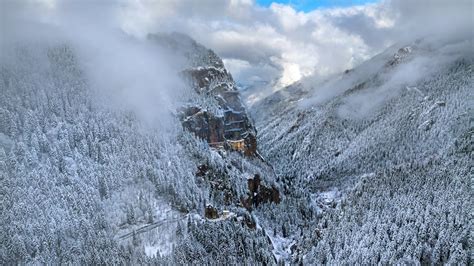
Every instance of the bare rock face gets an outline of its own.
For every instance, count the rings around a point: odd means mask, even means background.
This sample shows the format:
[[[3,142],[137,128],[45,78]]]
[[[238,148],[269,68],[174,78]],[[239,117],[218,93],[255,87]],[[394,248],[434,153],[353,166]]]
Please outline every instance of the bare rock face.
[[[188,130],[194,133],[198,137],[205,140],[211,144],[216,144],[224,141],[224,121],[222,117],[218,117],[207,111],[201,109],[197,107],[188,107],[181,110],[181,119],[183,127]]]
[[[276,204],[280,203],[280,196],[279,191],[275,186],[268,187],[262,184],[260,177],[257,173],[253,178],[249,178],[247,181],[248,189],[249,190],[247,198],[242,197],[241,202],[242,206],[249,210],[263,203],[270,203],[272,202]]]
[[[244,154],[247,156],[252,156],[257,155],[259,156],[257,152],[257,140],[255,135],[251,134],[249,134],[245,139],[245,147]],[[260,157],[261,159],[261,156]]]
[[[249,119],[233,80],[231,76],[225,68],[216,68],[214,65],[209,67],[199,67],[183,71],[183,74],[194,89],[199,94],[214,98],[216,101],[221,114],[214,114],[204,110],[196,110],[196,107],[188,107],[184,110],[182,118],[184,127],[209,143],[214,147],[220,147],[243,152],[246,156],[251,156],[255,154],[257,149],[256,144],[255,130]],[[221,65],[217,62],[216,65]]]
[[[211,205],[207,205],[205,209],[205,217],[209,219],[217,219],[219,217],[217,209]]]
[[[202,164],[198,166],[198,171],[196,172],[196,176],[201,177],[205,176],[208,171],[209,171],[209,167],[205,164]]]
[[[409,46],[405,46],[407,47],[400,48],[386,64],[385,66],[388,67],[394,66],[399,64],[403,61],[412,53],[413,49],[413,48]]]
[[[148,38],[163,47],[185,56],[188,62],[187,67],[180,74],[201,99],[199,104],[193,103],[178,110],[179,116],[185,129],[193,133],[198,137],[208,142],[212,147],[239,151],[248,156],[257,156],[257,150],[256,131],[248,116],[246,109],[241,100],[240,94],[230,73],[226,70],[222,61],[213,51],[204,47],[185,35],[175,33],[171,34],[160,34],[150,35]]]
[[[251,216],[247,214],[248,215],[243,216],[243,223],[249,228],[255,230],[256,228],[256,223],[252,216]]]

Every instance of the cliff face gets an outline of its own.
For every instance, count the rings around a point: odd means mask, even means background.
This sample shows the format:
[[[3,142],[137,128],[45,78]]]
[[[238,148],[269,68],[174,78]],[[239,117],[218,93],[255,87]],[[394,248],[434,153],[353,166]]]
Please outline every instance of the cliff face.
[[[201,103],[189,103],[179,110],[179,116],[184,128],[192,132],[200,138],[206,141],[213,147],[239,151],[248,156],[257,155],[256,131],[249,118],[231,74],[226,70],[222,61],[212,50],[207,49],[186,36],[178,34],[171,34],[167,35],[151,35],[150,39],[155,40],[163,46],[174,50],[186,56],[190,65],[180,73],[197,94],[199,98],[203,98],[206,106]]]

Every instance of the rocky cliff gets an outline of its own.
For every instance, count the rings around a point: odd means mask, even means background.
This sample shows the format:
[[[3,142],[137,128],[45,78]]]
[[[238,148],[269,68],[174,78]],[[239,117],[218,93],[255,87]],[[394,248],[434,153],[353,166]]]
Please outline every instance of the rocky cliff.
[[[175,33],[169,34],[150,35],[149,39],[153,40],[165,47],[185,55],[189,63],[181,73],[181,75],[200,97],[205,99],[207,107],[195,102],[186,103],[178,112],[181,121],[184,128],[192,132],[200,138],[208,142],[211,147],[220,149],[237,150],[248,156],[257,156],[257,150],[256,131],[248,116],[231,74],[226,70],[222,61],[213,51],[204,47],[185,35]]]

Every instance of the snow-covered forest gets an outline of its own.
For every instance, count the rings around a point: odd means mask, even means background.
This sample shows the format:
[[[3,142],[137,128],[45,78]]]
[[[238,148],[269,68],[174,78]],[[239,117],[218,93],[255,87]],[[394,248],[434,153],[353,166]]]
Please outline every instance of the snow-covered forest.
[[[209,231],[222,230],[226,227],[238,227],[230,230],[249,245],[269,245],[261,232],[254,237],[245,237],[251,231],[239,223],[224,222],[208,225],[201,219],[206,203],[219,204],[232,209],[244,191],[247,176],[259,172],[265,173],[265,179],[273,180],[270,167],[257,160],[243,161],[241,154],[226,154],[209,148],[208,144],[185,131],[176,117],[170,116],[170,127],[154,127],[139,119],[133,110],[103,104],[91,88],[72,48],[64,44],[50,47],[18,47],[13,50],[11,57],[2,67],[1,129],[2,193],[4,197],[2,203],[2,260],[7,263],[22,261],[34,263],[82,263],[86,264],[138,262],[145,259],[160,260],[156,253],[170,256],[169,262],[185,262],[192,259],[201,240],[206,249],[221,242],[207,243],[217,239],[199,239],[199,235]],[[212,188],[214,183],[194,175],[201,163],[207,165],[210,178],[218,179],[219,186],[224,186],[225,190]],[[143,239],[135,231],[147,225],[152,225],[161,222],[166,226],[160,226]],[[244,249],[251,254],[261,254],[262,258],[271,261],[270,248],[261,249],[256,248]],[[216,254],[217,258],[236,261],[239,249],[232,247],[234,258],[222,253]],[[223,201],[225,191],[232,194],[231,200]],[[146,255],[146,246],[156,251]],[[211,261],[212,257],[202,257],[202,262]],[[181,230],[182,237],[178,234],[174,230]],[[131,237],[121,237],[132,232]]]
[[[417,63],[417,59],[429,53],[431,63],[438,61],[447,46],[459,46],[450,42],[445,47],[434,50],[426,50],[426,43],[419,43],[398,49],[391,49],[363,65],[329,82],[331,86],[346,86],[338,95],[322,101],[308,109],[304,101],[315,101],[319,92],[306,91],[304,84],[298,84],[271,97],[254,108],[264,156],[274,165],[277,176],[290,176],[310,195],[309,200],[319,199],[317,195],[330,192],[337,197],[337,201],[318,223],[318,235],[308,238],[307,247],[309,252],[305,259],[308,264],[338,264],[342,262],[350,264],[446,263],[451,264],[469,264],[471,245],[470,235],[472,231],[471,213],[472,197],[471,175],[472,155],[472,55],[461,52],[456,55],[450,54],[450,60],[441,65],[430,65],[430,73],[415,80],[406,80],[393,84],[393,75]],[[265,107],[280,115],[259,115]],[[377,65],[379,61],[386,62],[373,72],[366,70]],[[369,103],[367,97],[359,98],[365,94],[375,96]],[[364,105],[370,107],[370,111],[364,111]]]
[[[231,51],[221,48],[227,41],[211,37],[210,46],[202,44],[183,27],[154,29],[139,37],[129,29],[143,24],[127,24],[115,30],[109,5],[62,5],[48,0],[46,5],[6,1],[0,5],[0,150],[0,264],[173,265],[396,265],[471,265],[473,244],[472,168],[473,44],[472,32],[447,33],[442,27],[437,34],[407,35],[342,72],[338,68],[323,75],[317,71],[281,87],[286,74],[281,58],[262,53],[249,52],[244,58],[271,57],[273,66],[282,70],[281,76],[271,82],[256,81],[252,86],[241,87],[241,74],[230,62],[246,51],[230,44]],[[255,12],[261,15],[268,11],[259,5]],[[223,26],[215,20],[207,30]],[[243,4],[232,0],[228,8]],[[156,1],[157,7],[166,7],[165,2]],[[127,18],[133,13],[118,13]],[[269,10],[280,9],[274,3]],[[377,3],[368,8],[373,13]],[[308,14],[299,11],[300,18]]]

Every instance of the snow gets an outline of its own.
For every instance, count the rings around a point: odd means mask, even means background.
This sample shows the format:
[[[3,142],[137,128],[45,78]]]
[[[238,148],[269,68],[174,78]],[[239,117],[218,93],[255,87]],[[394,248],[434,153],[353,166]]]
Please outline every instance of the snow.
[[[272,251],[277,261],[287,261],[290,259],[291,253],[291,248],[295,243],[296,245],[296,241],[289,237],[287,238],[281,237],[283,236],[277,235],[267,234],[267,235],[270,239],[273,246],[273,251]]]
[[[179,221],[185,220],[187,216],[180,213],[172,208],[170,204],[166,202],[166,200],[158,198],[153,204],[154,208],[153,222],[149,224],[148,220],[143,217],[137,217],[137,222],[131,226],[126,224],[119,229],[116,234],[117,238],[125,243],[133,240],[133,231],[138,239],[142,246],[146,255],[150,257],[155,257],[158,251],[161,256],[165,256],[171,254],[174,245],[176,241],[174,232],[175,232]]]
[[[311,196],[311,200],[312,204],[316,209],[318,213],[323,213],[324,210],[330,208],[334,203],[338,204],[341,200],[343,195],[342,194],[337,187],[333,187],[328,190],[317,193],[312,194]]]
[[[336,187],[332,190],[323,192],[319,194],[319,199],[323,202],[327,204],[329,204],[333,202],[338,200],[341,196],[341,194]]]
[[[450,229],[442,224],[449,224],[452,216],[441,217],[436,215],[441,211],[451,210],[455,206],[464,206],[469,194],[461,191],[469,191],[464,185],[454,186],[458,182],[469,183],[466,174],[469,170],[457,160],[469,163],[469,157],[465,152],[470,134],[467,112],[469,105],[468,96],[472,86],[472,58],[441,67],[433,64],[438,59],[428,60],[427,69],[440,71],[432,75],[424,75],[418,80],[404,78],[393,87],[392,77],[401,73],[409,77],[416,68],[406,68],[417,61],[418,51],[437,58],[434,52],[404,47],[397,57],[412,53],[407,60],[393,61],[394,67],[387,67],[382,72],[375,61],[367,63],[376,71],[372,74],[369,68],[357,67],[352,75],[359,75],[357,82],[366,82],[362,90],[337,95],[328,93],[332,98],[316,103],[309,107],[303,104],[294,106],[285,101],[294,97],[287,88],[253,105],[250,113],[254,116],[258,133],[259,149],[280,176],[289,176],[288,187],[302,195],[310,195],[310,203],[320,221],[315,230],[296,237],[298,243],[315,243],[300,253],[308,255],[303,263],[311,265],[328,264],[352,264],[375,257],[391,259],[395,263],[404,263],[394,257],[402,253],[405,258],[412,256],[413,250],[399,243],[397,239],[408,239],[420,246],[429,246],[433,243],[454,250],[449,241],[434,236],[433,242],[427,241],[428,236],[416,233],[431,230],[453,238],[467,235],[462,230]],[[358,116],[351,114],[378,97],[380,101],[379,107]],[[383,94],[377,95],[379,88],[407,89],[402,93],[394,93],[387,97]],[[288,130],[302,111],[307,113],[298,128],[292,131]],[[271,236],[277,255],[284,254],[278,237]],[[305,98],[322,96],[324,90],[318,85]],[[378,237],[389,231],[400,238],[383,239]],[[461,208],[453,212],[466,221],[468,216]],[[456,159],[445,150],[462,150]],[[291,219],[279,219],[290,223],[299,229],[301,225]],[[431,245],[427,252],[427,256],[436,251]],[[391,59],[392,52],[379,58]],[[392,226],[393,221],[399,221],[403,225]],[[343,194],[345,204],[338,204]],[[334,151],[342,151],[336,157]],[[398,72],[405,68],[411,71]],[[343,109],[344,104],[351,108]],[[338,88],[331,85],[330,90]],[[311,144],[304,143],[307,138]]]
[[[13,141],[6,135],[2,133],[0,133],[0,147],[2,147],[7,150],[9,150],[13,144]]]
[[[56,90],[44,90],[48,81],[28,81],[26,75],[5,71],[3,77],[14,88],[24,84],[25,93],[7,89],[1,99],[15,104],[1,106],[14,115],[5,120],[8,126],[23,126],[13,140],[0,132],[0,171],[7,167],[8,175],[0,174],[5,179],[6,209],[6,242],[14,244],[1,248],[0,253],[22,262],[34,261],[76,263],[74,259],[80,246],[81,258],[95,258],[86,265],[118,258],[116,264],[139,262],[143,253],[150,257],[183,254],[165,260],[171,264],[236,264],[235,260],[250,264],[272,264],[274,257],[288,264],[306,256],[305,264],[352,264],[380,257],[382,264],[404,264],[417,253],[409,247],[423,247],[421,257],[428,256],[433,264],[466,264],[469,251],[457,240],[466,238],[469,231],[469,180],[469,154],[468,145],[470,132],[468,113],[472,79],[472,63],[460,65],[453,74],[439,76],[422,83],[406,82],[417,87],[406,88],[427,94],[420,107],[416,93],[401,93],[372,116],[363,117],[363,121],[338,117],[339,106],[355,96],[348,93],[316,107],[310,107],[297,129],[290,133],[286,129],[290,127],[300,110],[268,108],[256,111],[269,114],[269,119],[260,122],[259,147],[271,165],[262,168],[257,160],[248,160],[235,153],[218,153],[181,131],[178,123],[179,142],[158,132],[139,132],[136,121],[120,113],[111,114],[86,100],[85,88],[74,85],[83,79],[74,73],[60,74],[63,67],[52,62],[57,73],[51,73],[51,84],[60,84]],[[290,193],[284,192],[280,204],[262,204],[249,213],[234,206],[227,206],[239,214],[244,212],[255,219],[256,231],[240,223],[244,218],[226,210],[216,220],[200,217],[202,202],[212,201],[218,210],[223,208],[222,200],[212,195],[208,185],[198,184],[194,174],[197,165],[203,161],[218,171],[230,166],[222,176],[238,193],[247,195],[245,178],[257,173],[283,190],[287,184]],[[62,243],[45,248],[43,252],[16,258],[18,250],[49,242]],[[245,247],[245,261],[237,257],[236,245],[221,246],[230,239],[251,240]],[[5,165],[3,147],[18,145]],[[119,246],[130,247],[130,258],[119,258]],[[417,126],[424,121],[432,126],[430,132],[417,132]],[[186,231],[188,216],[203,223]],[[366,77],[370,86],[379,87],[377,77]],[[421,112],[431,106],[438,109],[425,118]],[[207,252],[204,258],[197,258],[196,253],[203,246]],[[273,180],[272,166],[284,180]],[[452,254],[448,262],[438,247]],[[189,216],[177,211],[177,206],[190,211]],[[320,211],[331,210],[314,217],[312,210]],[[184,238],[175,235],[178,228],[183,230]],[[25,98],[22,104],[16,105],[19,95]],[[44,137],[37,146],[34,137]],[[347,193],[346,204],[338,204]],[[72,99],[70,104],[62,105],[64,99]],[[213,108],[214,102],[210,101],[204,107]],[[319,259],[332,252],[332,258]],[[34,121],[41,121],[41,128],[37,128]],[[362,179],[352,188],[355,178]],[[55,113],[56,105],[64,112]],[[439,98],[450,102],[433,101]],[[67,53],[61,57],[69,60]]]
[[[156,256],[158,251],[160,250],[160,246],[158,245],[155,246],[151,245],[145,245],[145,254],[149,257],[154,257]]]
[[[423,111],[423,115],[427,115],[429,114],[438,107],[442,107],[446,105],[446,102],[444,101],[438,100],[430,106],[429,109],[424,112]]]
[[[433,123],[434,123],[432,119],[429,119],[425,121],[421,124],[420,124],[419,128],[422,129],[428,130]]]
[[[415,91],[422,96],[424,96],[424,93],[415,86],[412,87],[406,86],[407,91]]]

